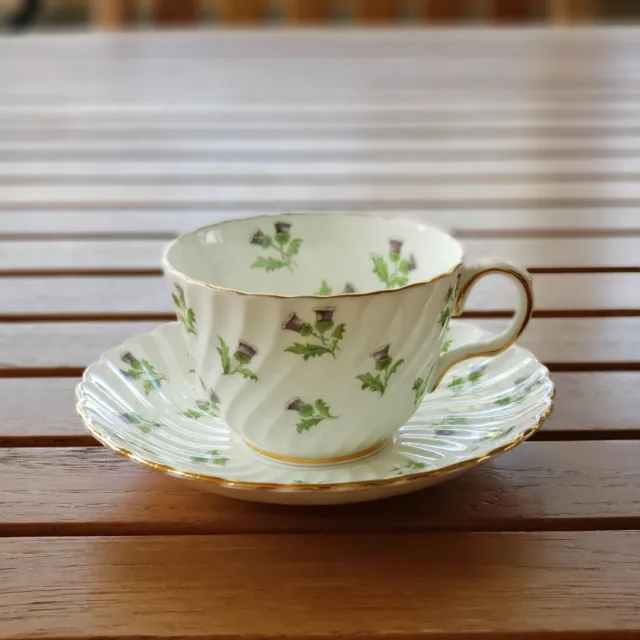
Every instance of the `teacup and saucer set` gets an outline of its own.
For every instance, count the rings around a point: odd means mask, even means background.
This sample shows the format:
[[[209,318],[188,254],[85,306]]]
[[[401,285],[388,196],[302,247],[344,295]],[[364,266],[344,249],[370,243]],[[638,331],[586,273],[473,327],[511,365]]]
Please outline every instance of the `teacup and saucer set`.
[[[531,316],[533,303],[529,273],[495,257],[466,266],[460,244],[448,234],[415,221],[367,215],[302,213],[239,219],[216,224],[181,235],[166,249],[163,266],[178,319],[108,351],[86,371],[77,389],[77,408],[91,433],[108,448],[134,461],[216,493],[245,500],[292,504],[326,504],[365,501],[406,493],[432,485],[503,453],[531,436],[551,413],[554,389],[546,368],[528,351],[514,344]],[[496,337],[465,321],[455,320],[471,287],[481,276],[494,273],[513,278],[519,291],[515,314],[506,332]]]

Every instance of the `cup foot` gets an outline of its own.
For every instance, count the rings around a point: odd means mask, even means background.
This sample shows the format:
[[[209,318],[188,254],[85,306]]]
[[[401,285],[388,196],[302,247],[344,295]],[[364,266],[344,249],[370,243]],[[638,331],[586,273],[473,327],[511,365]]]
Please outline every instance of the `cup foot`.
[[[320,458],[300,457],[283,455],[264,450],[244,439],[244,443],[255,452],[265,457],[281,462],[298,465],[327,465],[351,462],[371,455],[377,452],[387,445],[391,440],[391,438],[386,438],[367,448],[341,456]]]

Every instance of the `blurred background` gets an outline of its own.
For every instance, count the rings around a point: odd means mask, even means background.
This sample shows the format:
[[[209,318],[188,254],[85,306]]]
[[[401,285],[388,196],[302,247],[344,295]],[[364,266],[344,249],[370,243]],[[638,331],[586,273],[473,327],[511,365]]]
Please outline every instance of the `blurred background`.
[[[217,26],[249,25],[276,26],[284,25],[297,26],[381,25],[414,26],[418,23],[427,26],[447,25],[496,24],[564,25],[571,24],[628,24],[640,21],[640,2],[635,0],[344,0],[0,0],[0,17],[5,29],[11,31],[35,30],[76,29],[166,28],[173,26],[199,28]]]

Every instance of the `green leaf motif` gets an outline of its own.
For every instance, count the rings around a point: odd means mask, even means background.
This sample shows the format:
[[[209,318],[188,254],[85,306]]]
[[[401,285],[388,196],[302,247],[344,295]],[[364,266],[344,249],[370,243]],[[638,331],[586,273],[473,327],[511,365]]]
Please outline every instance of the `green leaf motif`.
[[[385,388],[380,375],[374,375],[370,373],[364,373],[366,374],[361,374],[355,377],[362,383],[361,390],[370,390],[374,392],[380,393],[380,395],[384,395]]]
[[[301,239],[293,239],[290,243],[288,248],[285,253],[288,258],[291,258],[299,253],[299,251],[302,241]]]
[[[212,450],[210,453],[210,460],[212,464],[222,466],[226,465],[228,458],[220,454],[218,450]]]
[[[251,268],[262,268],[269,272],[275,271],[287,266],[286,262],[270,257],[259,257],[252,263]]]
[[[258,377],[254,372],[247,368],[243,367],[243,368],[238,369],[238,371],[245,379],[249,379],[254,381],[258,381]]]
[[[332,293],[332,289],[325,280],[322,280],[321,286],[316,295],[322,295],[320,296],[331,295]]]
[[[472,386],[476,384],[481,380],[485,373],[486,365],[471,370],[467,377],[461,376],[457,376],[452,379],[448,386],[450,388],[455,392],[459,392],[463,390],[468,382]]]
[[[337,325],[332,333],[332,338],[336,339],[337,340],[341,340],[344,336],[346,330],[346,326],[344,323]]]
[[[229,374],[231,366],[230,357],[230,353],[229,348],[222,338],[218,337],[219,342],[219,346],[217,348],[218,353],[220,354],[223,371],[224,374]]]
[[[329,406],[322,399],[318,399],[315,404],[317,411],[323,416],[327,418],[332,418]]]
[[[181,413],[182,416],[192,419],[197,420],[202,417],[203,413],[195,409],[189,409]]]
[[[210,390],[208,399],[204,400],[205,399],[196,400],[196,408],[191,408],[179,414],[185,417],[192,419],[197,420],[205,416],[216,417],[219,415],[219,400],[216,394]]]
[[[392,248],[389,253],[389,263],[381,254],[372,254],[371,256],[373,263],[373,272],[384,285],[387,289],[397,287],[405,286],[409,281],[409,274],[416,266],[413,256],[408,259],[403,259],[400,253],[397,249],[402,247],[402,241],[391,241]]]
[[[409,460],[405,465],[399,466],[394,467],[393,472],[397,475],[403,475],[409,473],[414,473],[422,470],[426,468],[428,464]]]
[[[373,269],[374,273],[378,276],[379,280],[385,284],[388,288],[391,286],[388,267],[386,262],[383,256],[379,255],[372,256],[373,262]]]
[[[496,406],[507,406],[511,404],[512,403],[512,399],[510,396],[506,396],[495,401]]]
[[[441,349],[441,353],[445,353],[448,352],[453,342],[453,340],[448,340],[444,341]]]
[[[192,308],[188,307],[184,298],[184,293],[181,288],[176,285],[176,290],[179,293],[172,293],[172,297],[176,308],[176,316],[187,332],[197,336],[196,325],[196,316]]]
[[[414,393],[414,403],[416,406],[419,404],[422,397],[425,394],[427,385],[427,379],[418,378],[415,379],[413,384],[412,389]]]
[[[391,288],[405,286],[408,282],[408,277],[404,276],[398,276],[393,278],[392,279],[390,283],[391,287]]]
[[[378,393],[382,396],[386,392],[390,379],[404,362],[403,358],[395,361],[388,355],[388,346],[380,349],[372,355],[375,361],[374,370],[380,372],[376,374],[370,373],[361,374],[355,377],[362,383],[362,390],[369,390],[373,392]]]
[[[454,299],[454,294],[455,294],[453,286],[449,286],[445,298],[445,304],[447,304]]]
[[[322,399],[317,399],[313,405],[298,398],[289,404],[287,408],[297,412],[300,418],[297,423],[297,433],[300,434],[308,431],[322,422],[326,420],[333,420],[338,418],[332,414],[329,405]]]
[[[137,412],[131,412],[122,415],[122,418],[127,422],[137,427],[141,432],[146,434],[163,427],[161,423],[147,419],[141,414]]]
[[[143,385],[143,389],[146,395],[148,395],[155,389],[159,388],[159,386],[154,380],[148,379],[144,381]]]
[[[205,455],[202,454],[191,456],[191,460],[194,462],[204,464],[211,464],[219,466],[225,466],[229,459],[223,455],[217,450],[212,450]]]
[[[309,430],[322,422],[325,418],[318,416],[313,417],[305,418],[300,420],[297,424],[297,433],[302,433]]]
[[[448,324],[450,320],[451,316],[451,309],[448,307],[446,308],[440,312],[440,315],[438,321],[442,328],[445,328]]]
[[[276,233],[273,237],[263,233],[261,229],[253,233],[250,240],[251,244],[259,246],[263,251],[271,252],[271,255],[261,256],[256,259],[251,265],[252,268],[259,268],[264,269],[268,272],[276,271],[287,267],[291,272],[295,264],[293,257],[298,254],[302,243],[302,239],[292,237],[289,231],[291,224],[277,221],[274,225]]]
[[[330,348],[321,345],[317,345],[308,343],[304,344],[300,343],[295,343],[286,349],[284,351],[298,355],[303,355],[303,358],[306,362],[309,358],[318,357],[331,352]]]
[[[129,379],[138,381],[143,380],[143,390],[147,396],[155,389],[160,389],[162,382],[167,380],[166,376],[155,371],[154,367],[147,360],[134,358],[130,352],[122,357],[130,366],[128,370],[121,369],[122,373]]]
[[[258,377],[248,366],[256,352],[246,351],[254,348],[240,340],[237,350],[231,355],[229,347],[225,341],[220,337],[218,337],[219,344],[217,350],[220,356],[223,371],[223,375],[227,375],[240,374],[246,379],[257,381]]]
[[[283,350],[289,353],[302,356],[305,361],[328,354],[335,358],[340,349],[339,343],[343,339],[347,326],[343,323],[335,326],[333,319],[334,307],[325,308],[315,309],[316,319],[313,324],[307,322],[295,313],[291,314],[283,325],[283,330],[295,332],[310,340],[304,343],[296,342]]]
[[[404,359],[398,359],[391,365],[387,371],[387,378],[389,378],[396,373],[396,372],[400,366],[404,363]]]

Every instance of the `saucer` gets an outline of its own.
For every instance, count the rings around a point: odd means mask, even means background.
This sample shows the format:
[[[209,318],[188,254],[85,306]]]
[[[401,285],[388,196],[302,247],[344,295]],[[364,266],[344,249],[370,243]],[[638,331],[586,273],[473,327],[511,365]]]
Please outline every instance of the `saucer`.
[[[397,432],[392,443],[365,458],[346,463],[321,466],[295,465],[266,458],[249,448],[217,416],[217,397],[204,388],[194,369],[182,327],[174,321],[149,333],[133,337],[122,345],[105,353],[99,361],[88,368],[77,388],[77,410],[91,433],[105,446],[131,460],[192,483],[199,488],[243,500],[290,504],[326,504],[368,501],[407,493],[430,486],[486,461],[514,447],[537,431],[552,411],[554,388],[547,369],[529,352],[516,344],[494,358],[475,358],[453,366],[437,389],[422,401],[413,417]],[[488,338],[488,333],[467,322],[451,321],[443,349]]]

